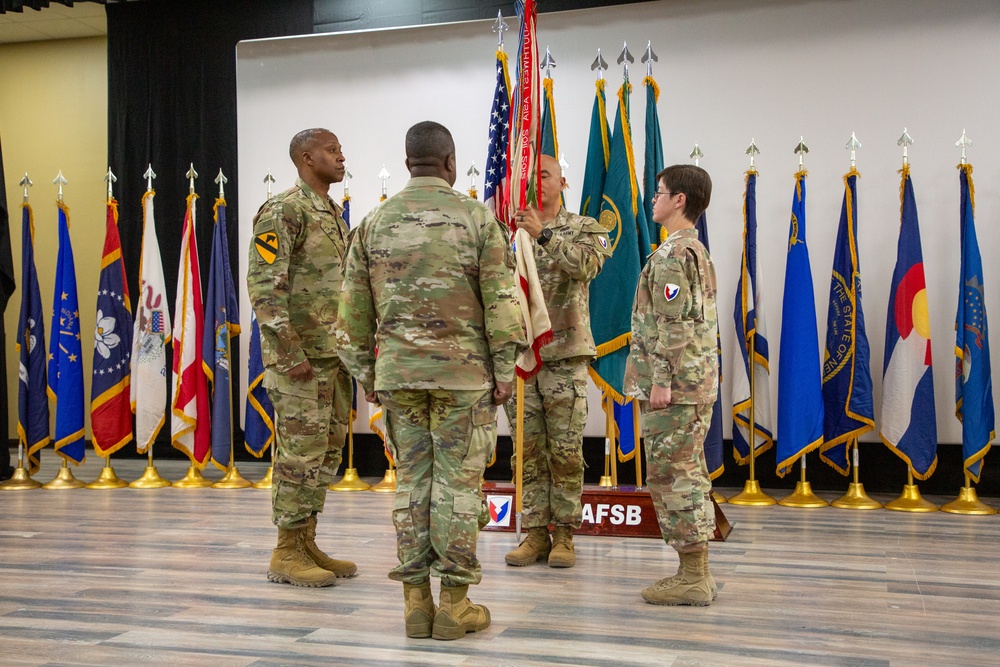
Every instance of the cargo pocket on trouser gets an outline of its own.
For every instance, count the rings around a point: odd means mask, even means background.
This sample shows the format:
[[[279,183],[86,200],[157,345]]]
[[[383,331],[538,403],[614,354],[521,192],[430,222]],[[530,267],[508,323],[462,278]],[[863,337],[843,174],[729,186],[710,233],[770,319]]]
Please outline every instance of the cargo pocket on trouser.
[[[450,527],[445,555],[445,563],[441,563],[442,584],[450,586],[479,583],[481,579],[481,568],[476,555],[476,545],[478,537],[480,519],[483,507],[482,501],[476,491],[456,491],[453,501]]]
[[[397,540],[397,554],[400,564],[391,570],[389,575],[391,579],[408,583],[419,583],[426,579],[428,570],[427,557],[429,550],[429,544],[421,544],[421,537],[422,528],[414,515],[411,499],[411,493],[407,491],[397,491],[393,504],[392,519],[396,530]],[[427,542],[425,533],[423,542]]]

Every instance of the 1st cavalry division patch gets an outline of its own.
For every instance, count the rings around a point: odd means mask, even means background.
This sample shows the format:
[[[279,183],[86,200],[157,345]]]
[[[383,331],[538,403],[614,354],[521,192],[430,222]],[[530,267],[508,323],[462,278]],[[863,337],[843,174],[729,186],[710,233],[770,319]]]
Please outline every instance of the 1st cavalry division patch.
[[[273,231],[268,231],[255,235],[255,248],[262,259],[269,265],[275,261],[278,250],[278,235]]]

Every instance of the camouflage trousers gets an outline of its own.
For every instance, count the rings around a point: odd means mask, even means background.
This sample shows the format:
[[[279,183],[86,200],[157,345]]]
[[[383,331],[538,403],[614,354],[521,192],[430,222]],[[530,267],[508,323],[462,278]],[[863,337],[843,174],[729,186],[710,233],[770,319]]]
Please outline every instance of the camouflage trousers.
[[[443,585],[454,586],[479,583],[483,577],[476,551],[483,505],[481,483],[486,464],[492,457],[496,440],[496,408],[492,402],[492,390],[403,390],[377,391],[378,398],[385,411],[386,439],[397,467],[397,488],[392,516],[397,536],[397,553],[400,564],[389,572],[390,579],[411,584],[422,584],[432,575],[440,577]]]
[[[523,525],[527,528],[547,526],[551,524],[568,525],[579,528],[582,522],[581,498],[584,473],[584,461],[582,453],[583,432],[587,419],[587,383],[589,359],[584,356],[544,363],[538,374],[524,385],[523,468]],[[513,438],[516,431],[516,401],[512,398],[505,406]],[[516,471],[516,457],[511,457],[511,468]]]
[[[352,401],[352,385],[350,376],[337,358],[310,359],[316,378],[307,382],[296,382],[281,374],[268,373],[268,395],[275,408],[276,440],[272,492],[272,521],[278,528],[293,528],[302,524],[311,515],[323,510],[328,487],[339,467],[347,433]]]
[[[647,481],[664,540],[677,551],[687,551],[712,539],[715,526],[714,508],[710,496],[712,487],[704,454],[704,442],[710,425],[713,404],[672,405],[660,410],[652,410],[648,401],[641,401],[642,429],[646,451]]]

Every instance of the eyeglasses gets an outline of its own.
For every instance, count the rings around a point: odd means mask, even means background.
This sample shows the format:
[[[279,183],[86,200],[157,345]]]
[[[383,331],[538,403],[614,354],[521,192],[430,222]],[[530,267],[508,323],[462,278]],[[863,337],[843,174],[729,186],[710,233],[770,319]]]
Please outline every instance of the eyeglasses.
[[[675,193],[668,191],[663,191],[658,190],[654,192],[653,199],[658,198],[663,196],[667,196],[668,198],[672,197]]]

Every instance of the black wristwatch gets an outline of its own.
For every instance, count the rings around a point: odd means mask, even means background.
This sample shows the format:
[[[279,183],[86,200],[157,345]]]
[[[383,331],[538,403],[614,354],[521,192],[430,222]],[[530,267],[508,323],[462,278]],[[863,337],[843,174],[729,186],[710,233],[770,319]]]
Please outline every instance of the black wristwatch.
[[[545,246],[551,239],[553,235],[551,228],[543,228],[541,231],[537,240],[538,245]]]

